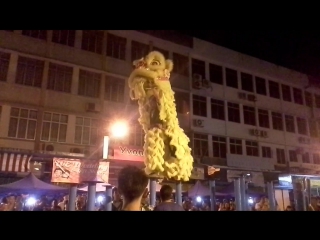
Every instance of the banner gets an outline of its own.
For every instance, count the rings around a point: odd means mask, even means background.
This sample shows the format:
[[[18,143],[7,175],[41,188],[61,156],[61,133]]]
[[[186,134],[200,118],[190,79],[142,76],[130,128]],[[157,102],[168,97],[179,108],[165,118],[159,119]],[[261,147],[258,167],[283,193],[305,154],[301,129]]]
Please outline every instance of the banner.
[[[144,162],[144,152],[142,148],[138,148],[131,146],[115,146],[114,149],[114,154],[113,158],[116,160],[120,160],[135,161]]]
[[[85,181],[99,181],[103,182],[108,183],[109,173],[109,162],[105,162],[98,160],[86,160],[63,158],[54,158],[53,160],[52,177],[51,182],[69,183],[73,183],[77,184],[81,183]]]

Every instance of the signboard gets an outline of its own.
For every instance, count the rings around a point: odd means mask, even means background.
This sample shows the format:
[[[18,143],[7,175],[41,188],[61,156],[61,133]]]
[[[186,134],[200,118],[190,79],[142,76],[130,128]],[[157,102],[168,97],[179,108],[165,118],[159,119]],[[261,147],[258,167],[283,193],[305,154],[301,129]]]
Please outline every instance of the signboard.
[[[278,177],[279,185],[284,187],[288,187],[292,188],[292,176],[290,175],[281,175]]]
[[[191,179],[204,180],[205,176],[204,178],[204,168],[202,167],[194,167],[192,170],[191,176],[190,177]]]
[[[99,160],[86,160],[63,158],[53,158],[52,178],[50,182],[73,183],[77,184],[81,183],[85,181],[99,181],[103,182],[108,183],[109,173],[109,162],[103,162]]]
[[[320,188],[320,180],[311,179],[310,182],[311,189],[312,188]]]
[[[274,164],[271,160],[258,157],[241,155],[227,154],[227,166],[232,167],[244,170],[263,171],[273,171],[274,169]]]
[[[320,170],[320,166],[316,164],[303,164],[294,162],[290,162],[289,165],[290,174],[291,173],[301,174],[312,175],[319,175]]]
[[[141,148],[139,148],[131,146],[120,146],[122,145],[114,147],[113,152],[113,159],[117,160],[134,161],[144,162],[144,150]]]

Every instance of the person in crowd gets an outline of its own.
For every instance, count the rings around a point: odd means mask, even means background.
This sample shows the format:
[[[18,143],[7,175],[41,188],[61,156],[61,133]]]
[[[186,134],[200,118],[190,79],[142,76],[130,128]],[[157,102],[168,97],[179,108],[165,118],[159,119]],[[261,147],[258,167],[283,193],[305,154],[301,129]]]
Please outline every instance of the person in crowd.
[[[86,211],[86,200],[85,196],[78,195],[80,196],[77,197],[76,204],[76,210],[79,211]]]
[[[119,192],[123,197],[123,202],[122,211],[141,211],[141,202],[143,195],[145,192],[149,181],[147,176],[143,170],[137,167],[133,166],[127,166],[122,169],[119,173],[118,178],[118,184]]]
[[[227,211],[227,209],[225,207],[225,203],[221,203],[220,202],[218,211]]]
[[[230,211],[235,211],[236,209],[235,203],[232,201],[231,200],[229,204],[230,206]]]
[[[60,210],[64,210],[63,211],[67,209],[67,205],[68,197],[67,195],[65,196],[64,196],[58,204],[58,206],[62,209]]]
[[[10,195],[7,197],[8,203],[7,208],[8,210],[6,211],[14,211],[15,204],[16,198],[16,196],[14,195]]]
[[[255,211],[268,211],[270,210],[269,203],[268,199],[264,196],[260,199],[260,201],[255,204]]]
[[[121,196],[119,192],[118,188],[114,187],[112,191],[112,200],[113,198],[112,207],[112,211],[118,211],[122,209],[123,203]]]
[[[36,203],[36,205],[33,210],[34,211],[46,211],[47,209],[47,200],[46,196],[42,196],[40,200]]]
[[[55,198],[52,202],[51,209],[51,211],[62,211],[61,207],[58,205],[58,202]]]
[[[185,211],[183,207],[173,201],[173,190],[171,186],[167,185],[163,185],[160,190],[160,195],[161,203],[153,209],[155,210],[153,211]]]
[[[149,200],[150,193],[148,189],[146,189],[143,195],[141,202],[141,210],[144,211],[152,211],[153,209],[153,208],[151,205],[150,207]]]
[[[291,205],[288,205],[284,211],[293,211],[293,209]]]
[[[3,197],[0,204],[0,211],[8,211],[8,207],[6,206],[8,206],[8,202],[7,197]]]
[[[192,201],[190,199],[186,199],[183,204],[183,207],[185,211],[191,211],[191,210],[193,207]]]
[[[16,198],[14,209],[16,211],[23,211],[24,202],[23,199],[22,195],[18,195]]]

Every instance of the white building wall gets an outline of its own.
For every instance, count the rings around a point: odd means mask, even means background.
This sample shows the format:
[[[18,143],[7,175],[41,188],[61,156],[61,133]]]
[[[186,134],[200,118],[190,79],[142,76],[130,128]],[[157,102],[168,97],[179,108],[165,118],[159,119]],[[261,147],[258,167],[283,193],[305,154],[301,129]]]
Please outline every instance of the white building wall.
[[[191,113],[189,116],[178,115],[185,128],[191,123],[191,119],[204,119],[203,128],[191,127],[194,132],[208,134],[208,140],[214,135],[238,138],[245,140],[253,140],[258,141],[260,145],[272,147],[272,159],[262,159],[276,165],[276,148],[286,148],[286,158],[288,158],[288,149],[304,148],[311,153],[320,152],[318,139],[314,139],[310,145],[301,144],[298,140],[300,135],[272,129],[272,123],[270,115],[270,128],[264,130],[268,132],[268,138],[258,138],[249,134],[249,128],[263,129],[243,124],[243,112],[241,111],[241,124],[217,120],[210,118],[211,114],[210,99],[212,98],[240,104],[240,110],[245,105],[267,110],[271,113],[273,111],[298,117],[311,118],[311,111],[309,107],[296,104],[253,93],[257,96],[257,101],[253,103],[238,98],[238,93],[242,92],[240,76],[238,82],[239,89],[227,87],[225,76],[223,85],[211,83],[211,89],[191,90],[191,58],[206,61],[206,71],[205,78],[209,78],[209,63],[220,65],[224,68],[230,68],[238,71],[238,77],[243,72],[298,88],[303,89],[308,85],[308,79],[306,75],[228,49],[199,39],[193,39],[193,49],[139,32],[130,30],[108,30],[103,33],[105,41],[107,32],[127,39],[125,60],[114,59],[105,56],[106,43],[104,41],[103,54],[98,54],[82,50],[81,46],[82,30],[76,30],[75,48],[51,42],[52,31],[48,31],[48,40],[45,41],[22,35],[19,29],[14,32],[0,31],[0,52],[6,52],[11,53],[10,63],[6,82],[0,81],[0,105],[2,105],[2,112],[0,122],[0,147],[7,147],[27,149],[31,150],[35,148],[33,141],[8,139],[7,135],[10,117],[10,106],[41,109],[45,111],[64,113],[69,115],[67,143],[54,143],[57,151],[68,151],[73,147],[79,145],[74,144],[75,125],[75,116],[82,116],[104,119],[119,115],[119,108],[127,116],[134,118],[137,114],[137,107],[129,104],[129,90],[126,85],[124,103],[116,103],[104,101],[102,96],[96,99],[78,96],[78,78],[80,69],[88,70],[102,74],[102,80],[108,75],[127,79],[132,69],[131,50],[131,44],[132,40],[158,47],[169,51],[171,57],[173,52],[181,54],[189,57],[189,78],[173,74],[171,79],[174,90],[183,91],[202,96],[207,96],[207,118],[192,116],[192,97],[190,101]],[[73,67],[72,93],[64,93],[47,90],[45,85],[41,88],[36,88],[15,84],[15,78],[18,56],[25,56],[46,61],[46,67],[49,62],[57,63]],[[85,109],[88,102],[97,104],[102,109],[101,113],[88,113]],[[308,92],[319,94],[319,89],[308,88]],[[320,118],[320,109],[314,109],[315,118]],[[212,144],[209,140],[209,156],[213,157]],[[301,156],[299,156],[299,164],[314,167],[310,164],[302,164]],[[96,147],[89,147],[93,152]],[[244,155],[243,162],[247,161]],[[225,107],[227,120],[227,107]],[[267,96],[269,91],[267,86]],[[243,151],[245,155],[245,145]]]

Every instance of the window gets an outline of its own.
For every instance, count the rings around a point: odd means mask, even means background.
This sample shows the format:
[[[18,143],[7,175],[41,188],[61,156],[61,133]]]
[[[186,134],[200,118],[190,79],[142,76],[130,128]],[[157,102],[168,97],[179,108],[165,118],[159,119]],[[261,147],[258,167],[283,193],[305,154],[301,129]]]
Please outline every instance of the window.
[[[303,105],[303,94],[301,89],[293,88],[293,93],[294,101],[295,103]]]
[[[209,156],[208,145],[208,136],[204,134],[200,134],[194,133],[193,136],[193,155],[196,156],[204,156],[208,157]]]
[[[52,42],[61,44],[66,45],[72,47],[74,47],[75,41],[76,30],[53,30]]]
[[[226,153],[227,149],[226,144],[226,139],[227,138],[223,137],[212,136],[213,152],[213,157],[220,158],[226,158]]]
[[[259,125],[261,127],[268,128],[270,127],[269,120],[269,112],[266,110],[258,109],[258,113]]]
[[[283,149],[276,149],[277,159],[277,163],[280,164],[284,164],[286,163],[285,156],[285,150]]]
[[[140,124],[135,124],[130,126],[129,143],[129,145],[134,146],[138,146],[142,147],[144,144],[144,132]]]
[[[280,99],[280,93],[279,84],[273,81],[270,81],[269,79],[269,93],[270,97],[277,98],[275,99]]]
[[[210,74],[209,78],[212,83],[220,84],[223,85],[223,70],[222,66],[217,65],[213,64],[210,63],[209,66],[209,76]]]
[[[87,118],[81,117],[76,117],[75,136],[74,142],[77,144],[90,145],[95,145],[97,142],[98,131],[99,121],[96,119]]]
[[[263,95],[267,95],[266,86],[266,80],[262,78],[258,77],[255,77],[256,89],[256,93],[259,94]]]
[[[173,61],[174,65],[173,69],[173,73],[179,74],[185,76],[189,76],[189,58],[187,56],[181,55],[177,53],[173,53]]]
[[[15,82],[18,84],[27,85],[25,86],[41,87],[43,74],[44,65],[44,61],[19,56],[18,59],[17,71],[16,76]]]
[[[313,163],[316,164],[320,164],[320,155],[318,153],[314,153],[313,156]]]
[[[232,87],[237,89],[238,87],[238,80],[237,71],[232,69],[227,68],[225,69],[226,77],[226,84],[228,87]]]
[[[289,158],[290,162],[298,162],[297,154],[295,150],[289,150]]]
[[[105,93],[104,98],[106,101],[119,102],[124,102],[125,81],[126,80],[122,79],[110,76],[106,76],[105,81]]]
[[[285,119],[286,131],[288,132],[295,133],[295,125],[294,118],[293,116],[285,115]]]
[[[177,113],[184,114],[188,114],[190,111],[190,100],[189,93],[176,91],[174,97],[175,95],[175,100]]]
[[[311,137],[317,138],[318,136],[317,122],[313,120],[309,120],[309,132]]]
[[[46,40],[47,38],[47,30],[22,30],[22,35],[23,35],[39,39]]]
[[[246,143],[246,154],[249,156],[254,156],[258,157],[259,155],[259,151],[258,142],[252,141],[245,141]]]
[[[283,84],[281,85],[282,91],[282,99],[285,101],[291,102],[292,101],[291,94],[291,90],[290,86],[284,85]]]
[[[201,75],[202,77],[202,79],[205,79],[206,78],[205,69],[205,62],[200,60],[194,59],[192,59],[192,75],[197,74]]]
[[[302,154],[302,162],[305,163],[310,163],[310,156],[308,152],[306,152]]]
[[[72,67],[51,63],[49,63],[48,82],[47,89],[64,92],[69,93],[71,92],[72,79],[73,69]]]
[[[281,130],[281,131],[283,130],[283,126],[282,115],[279,113],[272,112],[272,117],[273,129],[276,130]]]
[[[0,52],[0,81],[5,81],[7,80],[8,68],[9,68],[10,54],[8,53]]]
[[[82,96],[97,98],[99,98],[100,92],[100,88],[101,74],[96,73],[83,70],[80,69],[79,77],[79,81],[78,94]]]
[[[254,92],[253,83],[253,79],[252,75],[245,73],[241,73],[241,82],[242,90],[248,91],[250,92]]]
[[[230,143],[230,153],[233,154],[241,155],[243,154],[242,151],[242,140],[238,139],[231,138],[229,139]]]
[[[122,37],[118,36],[108,33],[107,35],[107,39],[106,56],[111,57],[116,59],[125,60],[126,51],[126,47],[127,39]]]
[[[305,102],[307,106],[312,107],[313,107],[313,98],[312,93],[305,91]]]
[[[320,95],[315,94],[314,96],[315,100],[315,104],[317,108],[320,108]]]
[[[67,128],[68,120],[68,116],[66,115],[47,112],[45,112],[44,115],[42,126],[42,132],[41,139],[42,141],[59,142],[66,142]]]
[[[102,52],[103,38],[104,33],[103,31],[95,30],[83,30],[82,38],[82,42],[81,49],[99,54],[103,53]]]
[[[262,157],[265,158],[272,158],[271,147],[262,146]]]
[[[307,135],[307,123],[306,119],[297,117],[297,123],[298,133],[303,135]]]
[[[240,108],[239,104],[233,103],[228,102],[228,121],[239,123],[241,122],[240,119]]]
[[[167,59],[169,58],[169,51],[159,48],[154,46],[153,49],[153,51],[157,51],[163,54],[166,60]]]
[[[193,114],[198,116],[207,117],[207,106],[206,97],[195,95],[193,95]]]
[[[254,107],[244,106],[243,105],[244,120],[244,124],[256,126],[255,107],[254,109]]]
[[[211,115],[213,119],[225,120],[225,114],[224,105],[225,107],[224,101],[213,99],[211,99]]]
[[[32,110],[17,108],[12,107],[11,110],[10,115],[10,119],[8,133],[8,137],[15,138],[33,140],[35,139],[37,120],[37,112],[36,110]]]
[[[132,41],[131,48],[131,59],[132,61],[143,58],[144,57],[148,54],[150,49],[149,45],[134,41]]]

